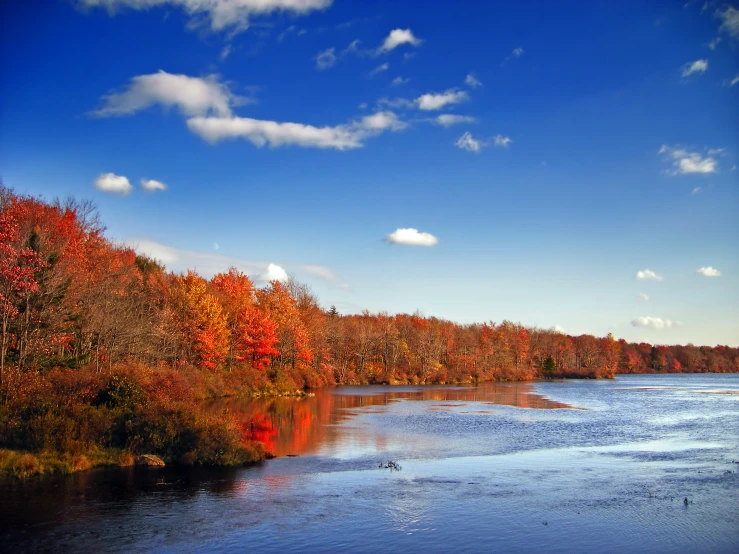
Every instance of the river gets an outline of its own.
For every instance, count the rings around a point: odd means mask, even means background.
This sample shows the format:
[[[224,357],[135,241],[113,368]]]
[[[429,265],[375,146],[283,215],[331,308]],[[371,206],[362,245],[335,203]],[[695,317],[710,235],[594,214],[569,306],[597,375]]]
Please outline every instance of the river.
[[[315,396],[233,402],[224,408],[239,412],[251,437],[264,442],[278,457],[254,467],[234,469],[171,468],[101,470],[0,485],[0,543],[5,551],[326,552],[739,552],[739,374],[729,375],[622,375],[610,381],[562,381],[481,385],[477,387],[344,387],[317,391]]]

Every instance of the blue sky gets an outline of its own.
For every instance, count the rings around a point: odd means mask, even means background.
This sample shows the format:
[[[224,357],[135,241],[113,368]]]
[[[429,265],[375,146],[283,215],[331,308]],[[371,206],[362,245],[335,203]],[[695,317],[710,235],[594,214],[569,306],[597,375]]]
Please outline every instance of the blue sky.
[[[362,311],[415,312],[466,322],[510,319],[528,325],[656,343],[739,344],[739,118],[739,5],[721,2],[351,2],[347,0],[78,0],[31,3],[12,0],[0,6],[0,177],[19,192],[42,196],[90,198],[98,205],[109,236],[160,259],[175,272],[193,266],[206,276],[235,264],[259,284],[289,274],[311,286],[326,307],[334,303],[342,313]]]

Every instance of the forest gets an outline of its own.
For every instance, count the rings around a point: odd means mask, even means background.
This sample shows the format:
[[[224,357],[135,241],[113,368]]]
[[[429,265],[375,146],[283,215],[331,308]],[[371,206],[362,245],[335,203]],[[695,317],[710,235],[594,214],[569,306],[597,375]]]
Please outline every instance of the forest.
[[[339,384],[433,384],[552,378],[611,378],[618,373],[739,372],[739,349],[726,346],[654,345],[588,335],[572,336],[553,330],[528,327],[508,321],[461,324],[420,314],[340,314],[334,307],[324,308],[308,287],[291,279],[258,287],[236,267],[207,279],[192,271],[175,275],[158,262],[106,238],[94,204],[72,200],[47,202],[0,186],[0,312],[2,331],[0,354],[0,471],[21,476],[47,470],[70,471],[104,463],[129,463],[135,453],[156,452],[170,461],[219,465],[245,463],[269,454],[244,438],[234,417],[210,414],[199,406],[208,399],[230,396],[300,394],[309,389]]]

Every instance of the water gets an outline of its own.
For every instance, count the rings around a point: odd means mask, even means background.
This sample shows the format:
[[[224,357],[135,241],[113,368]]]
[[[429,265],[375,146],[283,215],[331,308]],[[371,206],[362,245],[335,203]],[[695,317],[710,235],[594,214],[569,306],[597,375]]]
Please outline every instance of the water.
[[[310,398],[261,400],[212,407],[239,411],[250,437],[261,439],[280,457],[255,467],[229,470],[165,468],[160,470],[106,470],[0,486],[0,544],[7,551],[330,552],[739,552],[739,375],[660,375],[656,376],[620,376],[612,381],[574,381],[452,387],[349,387],[320,391]],[[401,465],[400,472],[378,466],[391,460]]]

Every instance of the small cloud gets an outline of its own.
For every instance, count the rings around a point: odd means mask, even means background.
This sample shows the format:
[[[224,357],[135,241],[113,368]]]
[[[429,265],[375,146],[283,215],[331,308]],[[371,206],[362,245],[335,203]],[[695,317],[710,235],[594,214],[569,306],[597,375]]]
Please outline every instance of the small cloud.
[[[691,194],[694,195],[699,193],[702,191],[702,187],[698,186],[693,188]]]
[[[214,242],[213,245],[214,250],[218,251],[220,248],[219,244],[216,242]]]
[[[552,329],[555,333],[562,334],[567,334],[565,329],[559,325],[555,325]]]
[[[124,196],[130,193],[134,189],[126,176],[119,176],[112,173],[101,173],[94,182],[94,186],[99,190],[105,192]]]
[[[512,55],[517,58],[522,56],[524,53],[525,52],[523,48],[519,47],[517,47],[512,51]]]
[[[461,103],[467,101],[469,98],[467,92],[454,89],[449,89],[442,93],[428,93],[416,98],[415,102],[420,110],[431,111],[440,109],[447,105]]]
[[[384,63],[380,65],[371,70],[369,74],[370,78],[371,78],[380,73],[388,70],[389,68],[389,63]]]
[[[464,123],[476,123],[476,118],[469,116],[465,116],[453,114],[443,114],[429,120],[433,123],[445,127],[449,127],[453,125]]]
[[[286,281],[290,278],[287,273],[281,266],[271,263],[269,263],[264,278],[269,281],[277,280],[282,282]]]
[[[715,15],[723,21],[719,28],[719,31],[725,32],[735,39],[739,39],[739,10],[729,6],[722,12],[718,10]]]
[[[738,74],[730,80],[726,80],[724,83],[725,87],[726,86],[732,87],[738,83],[739,83],[739,74]]]
[[[433,246],[438,243],[438,239],[429,233],[421,232],[414,228],[400,228],[385,237],[387,243],[401,244],[415,246]]]
[[[316,55],[315,60],[317,70],[325,70],[330,68],[334,66],[337,60],[337,56],[335,54],[335,48],[332,47],[325,50]]]
[[[500,134],[493,137],[493,142],[494,146],[499,147],[508,148],[509,145],[512,141],[513,140]]]
[[[711,154],[719,153],[724,149],[708,149],[706,156],[696,151],[690,151],[685,148],[679,147],[671,147],[663,144],[657,153],[661,155],[672,164],[672,169],[667,172],[671,175],[700,174],[706,174],[717,173],[718,169],[718,162]]]
[[[470,73],[466,76],[465,80],[465,84],[473,88],[476,88],[482,86],[482,82],[472,73]]]
[[[484,144],[480,141],[473,138],[470,132],[465,132],[454,144],[459,148],[465,150],[469,152],[479,153],[481,149]]]
[[[635,279],[640,280],[653,280],[662,281],[664,278],[653,271],[649,269],[638,271],[636,275],[635,274]]]
[[[721,37],[716,37],[709,43],[707,45],[709,49],[714,50],[721,41]]]
[[[220,60],[223,61],[231,54],[232,50],[232,46],[228,43],[222,50],[220,54]]]
[[[386,38],[381,46],[377,50],[377,54],[387,53],[404,44],[409,44],[415,47],[419,46],[423,42],[422,39],[415,37],[410,29],[393,29]]]
[[[675,327],[682,326],[682,323],[677,321],[673,322],[672,320],[655,317],[645,316],[647,317],[639,317],[631,321],[631,325],[635,327],[645,327],[660,330]]]
[[[710,266],[706,267],[701,267],[696,271],[701,275],[707,277],[717,277],[721,276],[721,272],[718,270]]]
[[[349,286],[336,276],[334,272],[328,267],[317,265],[304,265],[299,268],[305,272],[319,278],[329,282],[345,290],[349,288]]]
[[[646,293],[640,293],[639,295],[639,299],[645,301],[649,301],[650,298],[649,297]]]
[[[142,188],[148,191],[163,191],[167,190],[167,185],[157,180],[141,178],[140,183]]]
[[[683,66],[682,72],[682,76],[684,78],[696,73],[704,73],[708,68],[708,60],[704,59],[700,59],[693,62],[689,62]]]
[[[391,86],[400,86],[408,83],[410,79],[401,77],[402,76],[397,76],[399,77],[395,77],[391,83]]]

